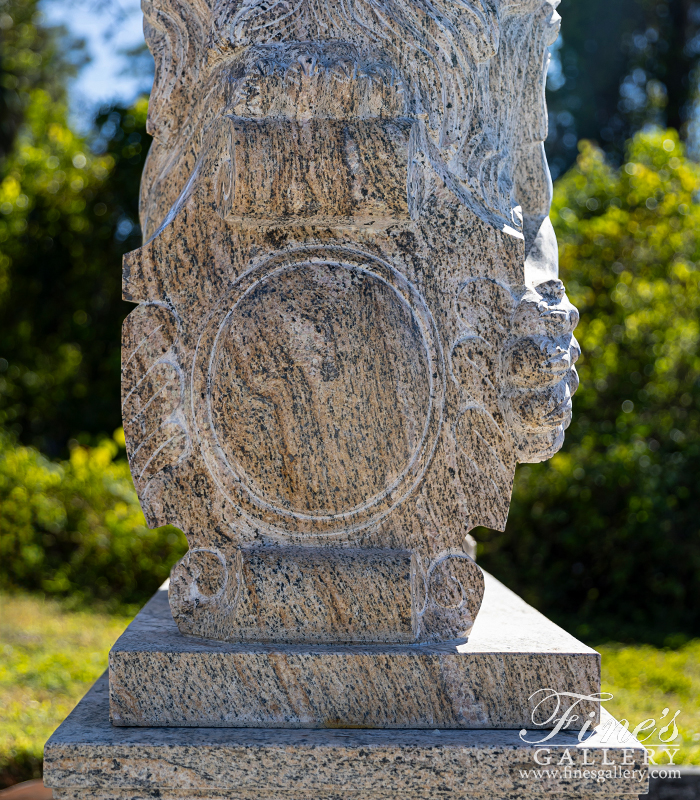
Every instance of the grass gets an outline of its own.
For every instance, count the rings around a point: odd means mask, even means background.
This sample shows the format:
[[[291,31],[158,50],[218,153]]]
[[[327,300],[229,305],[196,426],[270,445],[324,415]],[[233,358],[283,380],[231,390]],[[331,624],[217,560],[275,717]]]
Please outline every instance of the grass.
[[[108,650],[129,622],[129,618],[86,611],[71,611],[54,601],[47,601],[33,596],[0,594],[0,788],[41,775],[41,762],[44,743],[106,666]],[[614,698],[605,705],[615,717],[629,719],[630,729],[647,719],[659,720],[664,708],[670,711],[657,726],[657,731],[680,709],[676,721],[680,734],[673,746],[681,746],[674,763],[700,765],[700,639],[674,649],[658,649],[647,645],[625,646],[606,644],[597,648],[603,655],[603,691],[613,692]],[[647,743],[659,741],[656,732]],[[661,735],[667,739],[672,730]]]
[[[69,611],[54,601],[47,601],[29,596],[0,594],[0,789],[26,779],[40,777],[44,743],[89,687],[106,668],[109,649],[128,623],[130,619],[83,611]]]
[[[644,744],[658,746],[660,741],[667,740],[674,734],[673,723],[666,732],[664,727],[678,711],[675,721],[679,735],[670,746],[680,748],[674,759],[675,764],[700,765],[700,640],[694,640],[674,649],[639,645],[635,646],[608,644],[595,647],[602,655],[602,691],[611,692],[614,697],[604,705],[618,720],[628,719],[630,731],[645,720],[652,719],[656,721],[655,727],[649,726],[638,738],[649,737]],[[668,755],[660,755],[657,764],[668,764]],[[669,710],[661,720],[664,709]]]

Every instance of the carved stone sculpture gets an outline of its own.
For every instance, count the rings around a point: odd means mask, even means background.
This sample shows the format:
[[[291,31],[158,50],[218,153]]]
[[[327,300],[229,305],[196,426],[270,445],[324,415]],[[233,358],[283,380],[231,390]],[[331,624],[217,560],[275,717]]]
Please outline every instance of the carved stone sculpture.
[[[539,614],[475,564],[468,531],[477,525],[504,527],[516,463],[546,459],[561,446],[576,385],[576,313],[557,277],[557,246],[548,216],[551,188],[542,143],[547,129],[543,89],[548,47],[559,29],[553,1],[509,0],[143,0],[147,38],[157,64],[148,122],[154,138],[142,183],[141,215],[146,244],[124,259],[124,298],[139,304],[124,323],[122,400],[127,449],[135,482],[149,525],[176,524],[186,533],[190,548],[171,575],[110,651],[108,680],[99,680],[46,745],[44,779],[59,800],[320,798],[491,800],[495,798],[630,798],[647,789],[643,748],[600,709],[600,656]],[[542,781],[536,766],[545,740],[552,762],[572,766],[560,780]]]
[[[316,642],[438,642],[468,636],[483,597],[483,575],[466,551],[465,536],[476,525],[504,528],[516,463],[545,460],[560,448],[570,419],[578,347],[572,333],[578,318],[558,278],[556,241],[548,216],[552,187],[542,145],[547,132],[543,80],[559,21],[554,1],[528,0],[143,0],[147,39],[157,65],[148,123],[154,139],[142,181],[141,214],[145,245],[124,257],[124,299],[139,304],[124,323],[122,396],[124,427],[132,473],[149,525],[175,524],[186,533],[190,550],[172,571],[169,603],[182,633],[233,641]]]

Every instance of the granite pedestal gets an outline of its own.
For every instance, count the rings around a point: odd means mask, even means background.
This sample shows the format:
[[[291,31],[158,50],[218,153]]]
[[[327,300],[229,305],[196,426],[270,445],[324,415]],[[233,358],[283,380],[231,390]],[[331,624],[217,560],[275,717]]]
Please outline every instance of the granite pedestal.
[[[521,728],[531,724],[534,708],[544,697],[537,691],[545,688],[588,695],[600,692],[600,656],[543,616],[486,573],[484,601],[469,640],[427,645],[304,645],[220,642],[182,635],[174,623],[164,586],[135,619],[111,650],[109,666],[111,720],[118,726],[196,726],[260,728],[363,728],[452,729]],[[573,727],[580,727],[591,713],[598,720],[599,703],[581,703]],[[544,721],[554,709],[550,702],[541,705],[537,721]],[[573,701],[563,697],[562,711]]]
[[[643,747],[619,726],[606,737],[594,732],[580,743],[575,732],[560,733],[540,746],[524,743],[516,730],[344,730],[256,729],[171,727],[167,728],[115,727],[109,723],[108,684],[104,675],[46,744],[44,778],[57,800],[138,800],[157,797],[161,800],[254,800],[366,800],[461,798],[500,800],[553,797],[557,800],[622,800],[649,791]],[[540,740],[544,734],[541,730],[527,734],[530,740]],[[603,711],[603,723],[613,719]]]
[[[523,602],[487,573],[484,605],[468,642],[423,646],[313,646],[247,645],[197,639],[180,634],[170,614],[165,586],[151,600],[111,650],[109,675],[104,675],[46,744],[44,778],[57,800],[219,799],[244,800],[293,800],[479,798],[497,800],[524,798],[632,798],[649,790],[643,748],[602,709],[598,727],[581,736],[571,728],[542,743],[553,723],[533,729],[531,694],[543,688],[589,695],[600,690],[599,656]],[[579,726],[590,712],[580,704]],[[523,741],[519,729],[530,728]]]

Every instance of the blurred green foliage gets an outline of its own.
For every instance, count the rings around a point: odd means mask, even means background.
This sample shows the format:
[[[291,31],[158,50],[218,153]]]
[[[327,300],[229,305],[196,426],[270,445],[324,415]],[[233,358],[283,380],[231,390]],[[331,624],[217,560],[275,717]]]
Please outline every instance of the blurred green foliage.
[[[616,644],[607,644],[599,647],[605,657],[609,684],[613,687],[609,690],[618,695],[625,692],[648,699],[652,694],[659,693],[664,696],[676,695],[679,705],[691,704],[696,706],[700,693],[700,640],[695,640],[675,650],[666,649],[664,657],[660,657],[659,650],[648,645],[641,645],[635,648],[626,647]],[[699,706],[694,710],[700,710]]]
[[[519,467],[506,533],[478,529],[481,564],[555,620],[586,639],[629,639],[661,641],[670,634],[700,634],[700,206],[695,195],[700,188],[700,166],[686,158],[674,130],[638,133],[630,143],[624,165],[619,170],[607,165],[600,149],[582,142],[577,165],[556,183],[552,215],[560,246],[560,274],[582,315],[577,334],[584,354],[578,365],[582,384],[574,399],[574,415],[563,450],[547,463]]]
[[[697,112],[700,46],[700,13],[696,0],[587,0],[562,4],[562,35],[553,48],[553,60],[547,81],[550,131],[546,147],[555,178],[574,163],[578,139],[595,140],[617,163],[623,154],[626,141],[638,130],[651,124],[680,130],[682,139],[694,139],[698,148]]]
[[[64,81],[70,70],[61,43],[64,32],[42,26],[34,0],[0,0],[0,24],[3,34],[0,81],[16,113],[13,119],[19,124],[11,151],[0,163],[0,421],[0,426],[51,455],[66,455],[70,438],[92,444],[119,425],[120,324],[132,306],[121,301],[121,255],[141,244],[138,217],[139,180],[150,141],[145,129],[147,100],[139,100],[132,109],[112,107],[99,114],[89,135],[78,135],[69,124]]]
[[[59,57],[57,51],[65,37],[65,32],[60,29],[48,29],[40,24],[41,16],[38,0],[0,0],[0,164],[12,147],[18,130],[23,121],[34,90],[41,88],[57,103],[65,98],[65,79],[74,72],[76,64],[68,62],[65,57]],[[73,47],[74,52],[80,53],[80,48]]]
[[[119,419],[120,325],[132,306],[121,301],[121,254],[141,244],[137,220],[138,184],[148,142],[145,131],[146,101],[142,99],[132,110],[112,109],[99,117],[92,141],[78,135],[67,125],[65,105],[54,102],[46,90],[36,89],[26,110],[26,119],[12,153],[6,160],[0,185],[0,366],[0,424],[28,443],[52,455],[64,454],[70,437],[88,443],[114,429]]]
[[[23,588],[70,598],[73,603],[102,601],[109,609],[142,603],[167,576],[171,565],[185,551],[184,536],[173,528],[148,531],[139,507],[125,458],[108,435],[119,423],[120,325],[132,306],[121,301],[121,254],[141,244],[137,221],[139,180],[150,140],[145,131],[147,101],[143,98],[130,109],[112,106],[98,114],[89,135],[79,135],[69,123],[64,80],[73,68],[66,60],[65,32],[42,25],[36,0],[0,0],[2,43],[0,74],[1,102],[13,110],[0,143],[13,146],[0,162],[0,495],[0,587]],[[52,462],[28,444],[66,460]]]
[[[134,612],[168,576],[171,566],[187,549],[185,538],[177,529],[170,527],[148,530],[136,496],[127,463],[114,440],[104,440],[94,448],[74,447],[67,461],[51,462],[33,448],[15,446],[3,435],[0,444],[0,590],[21,588],[70,599],[73,604],[101,603],[107,609]]]
[[[656,755],[657,765],[669,764],[668,752],[664,753],[662,745],[665,739],[675,750],[674,764],[700,765],[700,640],[693,640],[675,649],[666,648],[660,649],[649,645],[623,646],[619,644],[606,644],[595,648],[601,653],[602,679],[601,691],[614,695],[604,706],[617,720],[629,722],[629,730],[633,730],[645,720],[653,719],[657,726],[650,726],[638,736]],[[663,726],[668,724],[679,711],[669,730],[664,731]],[[672,739],[676,730],[679,735]]]

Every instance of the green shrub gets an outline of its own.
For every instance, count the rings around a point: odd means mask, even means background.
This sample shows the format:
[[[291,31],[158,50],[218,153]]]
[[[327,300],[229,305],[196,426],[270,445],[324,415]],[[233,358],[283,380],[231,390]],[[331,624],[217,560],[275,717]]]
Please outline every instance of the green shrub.
[[[130,604],[141,604],[168,575],[172,565],[186,550],[185,538],[177,529],[170,527],[148,530],[134,490],[126,459],[117,457],[119,447],[115,441],[106,440],[94,448],[74,447],[67,462],[51,462],[34,449],[17,445],[4,435],[0,440],[0,588],[20,588],[56,596],[71,597],[73,602],[103,601],[108,608],[122,608]]]
[[[142,236],[136,223],[139,179],[149,140],[145,132],[147,101],[141,98],[131,109],[115,108],[97,118],[91,138],[82,137],[69,127],[65,105],[55,102],[46,90],[34,89],[27,100],[24,122],[12,151],[0,169],[0,405],[0,425],[26,444],[34,446],[53,457],[65,456],[70,438],[92,445],[119,425],[120,330],[123,319],[134,307],[121,299],[121,254],[140,245]]]
[[[672,742],[672,748],[678,748],[673,763],[687,765],[700,765],[700,651],[700,640],[693,640],[676,649],[658,649],[648,645],[625,646],[617,644],[607,644],[595,647],[602,655],[602,691],[611,693],[614,697],[605,703],[605,708],[620,721],[627,719],[631,731],[645,720],[652,719],[659,722],[656,729],[648,728],[639,738],[649,737],[646,744],[653,745],[673,736],[674,730],[664,731],[662,727],[679,711],[675,724],[679,734]],[[669,753],[661,753],[661,747],[657,752],[657,765],[669,764]],[[661,717],[665,708],[668,714]]]
[[[505,533],[477,529],[481,563],[537,607],[574,632],[588,638],[662,641],[667,634],[700,635],[700,286],[700,207],[695,200],[700,184],[700,166],[686,158],[675,131],[640,132],[629,144],[626,163],[619,170],[609,166],[598,148],[583,141],[577,165],[556,183],[552,217],[559,238],[561,275],[582,317],[577,333],[584,354],[578,365],[582,384],[574,400],[574,417],[562,452],[546,463],[519,467],[509,521]]]

